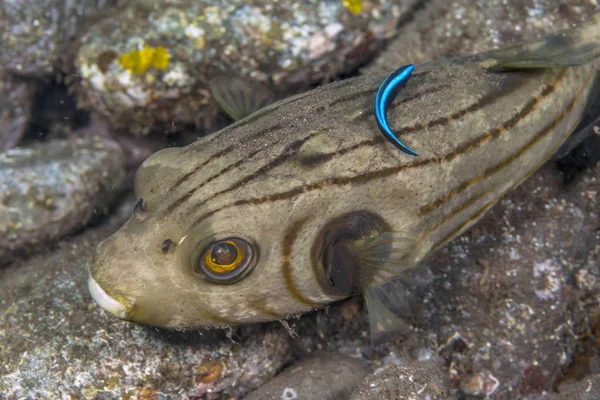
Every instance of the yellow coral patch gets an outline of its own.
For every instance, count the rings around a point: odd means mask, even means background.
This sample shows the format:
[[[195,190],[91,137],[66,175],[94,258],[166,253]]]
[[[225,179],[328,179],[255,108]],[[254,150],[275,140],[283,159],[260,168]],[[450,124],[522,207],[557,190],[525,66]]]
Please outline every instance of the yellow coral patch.
[[[125,69],[137,75],[142,75],[151,67],[161,70],[163,70],[167,68],[169,64],[169,55],[166,49],[163,47],[152,48],[146,45],[145,44],[143,50],[135,50],[125,54],[122,54],[119,58],[120,65]]]
[[[362,0],[343,0],[344,5],[351,13],[355,14],[359,14],[362,10],[363,7]]]

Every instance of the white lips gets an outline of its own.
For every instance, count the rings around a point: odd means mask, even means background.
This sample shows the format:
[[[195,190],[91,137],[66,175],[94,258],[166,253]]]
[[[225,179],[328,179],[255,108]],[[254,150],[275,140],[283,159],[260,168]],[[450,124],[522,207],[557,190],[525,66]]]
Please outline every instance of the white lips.
[[[88,281],[88,285],[89,291],[93,299],[105,310],[109,312],[119,318],[125,319],[127,314],[125,306],[119,302],[108,295],[96,282],[90,274]]]

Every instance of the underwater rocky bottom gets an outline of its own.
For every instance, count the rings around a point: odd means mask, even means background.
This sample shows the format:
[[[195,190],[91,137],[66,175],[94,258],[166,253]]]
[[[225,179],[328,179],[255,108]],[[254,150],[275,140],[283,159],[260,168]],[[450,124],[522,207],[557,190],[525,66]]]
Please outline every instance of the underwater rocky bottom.
[[[414,325],[413,331],[372,347],[369,341],[367,315],[360,296],[286,322],[250,325],[226,330],[178,332],[155,329],[120,321],[99,308],[88,294],[86,262],[92,249],[128,219],[135,200],[126,195],[111,214],[81,233],[41,251],[39,255],[0,270],[0,399],[243,399],[442,399],[446,398],[539,399],[600,399],[600,364],[598,340],[600,336],[600,164],[588,154],[598,154],[598,138],[592,138],[559,163],[552,161],[494,206],[486,216],[469,231],[433,255],[426,265],[410,275],[415,288],[411,304],[398,312]]]
[[[398,312],[414,325],[413,331],[373,347],[369,342],[367,313],[359,296],[287,322],[288,326],[276,323],[245,326],[226,331],[174,332],[125,323],[100,310],[88,294],[86,262],[96,244],[116,231],[129,216],[135,201],[125,195],[110,216],[98,219],[84,231],[48,248],[39,244],[48,232],[36,230],[31,242],[13,241],[11,245],[28,244],[23,253],[37,255],[0,269],[0,400],[9,399],[320,399],[576,399],[599,399],[600,275],[600,192],[599,137],[560,162],[551,162],[497,204],[476,226],[435,254],[421,270],[414,272],[415,294],[411,304]],[[68,197],[49,184],[36,200],[61,199],[57,206],[66,216],[52,228],[53,238],[83,227],[98,209],[96,202],[116,194],[111,189],[124,177],[109,170],[140,161],[159,148],[127,133],[115,132],[121,144],[130,143],[127,154],[118,156],[114,150],[91,154],[71,140],[78,114],[63,94],[44,83],[56,74],[60,59],[73,57],[72,35],[85,37],[84,63],[95,58],[94,48],[107,41],[121,47],[120,39],[138,35],[139,25],[127,21],[140,15],[132,13],[105,21],[109,28],[123,24],[128,29],[84,36],[98,12],[115,5],[116,1],[66,3],[54,0],[0,3],[11,34],[23,34],[23,40],[0,41],[0,63],[41,79],[36,80],[0,75],[0,111],[0,150],[9,149],[28,138],[27,127],[38,137],[42,130],[49,139],[34,150],[18,150],[35,158],[65,147],[67,156],[52,160],[59,170],[68,169],[74,179],[62,179],[63,186],[78,181],[93,184],[80,169],[84,160],[91,165],[108,167],[107,182],[84,190],[67,190]],[[336,59],[347,50],[343,44],[359,45],[346,55],[364,56],[364,49],[374,50],[389,33],[391,17],[403,20],[389,45],[364,71],[385,72],[404,64],[483,51],[498,45],[533,39],[584,20],[598,8],[594,1],[583,0],[489,1],[460,0],[405,1],[397,15],[380,13],[378,21],[359,20],[360,24],[379,25],[378,36],[364,35],[354,26],[352,32],[371,41],[366,43],[351,35],[327,52],[327,59]],[[118,97],[109,92],[110,118],[128,126],[149,127],[148,117],[174,119],[144,106],[138,115],[118,106]],[[293,76],[321,78],[328,63],[315,55],[309,66]],[[26,210],[33,227],[48,216],[45,207]],[[180,40],[178,17],[173,38],[183,55],[191,55],[188,42]],[[200,9],[199,2],[163,2],[189,12]],[[227,62],[251,67],[243,51],[233,53]],[[204,74],[188,56],[181,65],[193,69],[192,79],[201,79]],[[196,117],[198,105],[182,95],[176,100]],[[72,79],[64,84],[91,94],[86,84]],[[2,249],[7,238],[0,233],[0,265],[6,259]],[[258,57],[270,54],[261,47],[248,47]],[[288,41],[283,49],[291,49],[298,42]],[[144,35],[157,33],[155,29],[142,29]],[[55,141],[66,137],[69,147]],[[78,72],[74,60],[68,72]],[[37,29],[29,29],[33,20],[39,22]],[[158,11],[160,18],[174,15]],[[182,110],[171,106],[169,112]]]

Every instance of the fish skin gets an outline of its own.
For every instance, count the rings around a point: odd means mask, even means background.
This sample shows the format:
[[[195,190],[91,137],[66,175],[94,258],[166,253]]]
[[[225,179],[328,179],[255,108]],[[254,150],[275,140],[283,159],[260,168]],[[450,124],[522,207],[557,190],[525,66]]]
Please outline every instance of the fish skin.
[[[407,158],[378,131],[372,103],[385,74],[366,75],[337,82],[279,101],[216,133],[183,148],[168,148],[152,155],[139,169],[136,178],[136,195],[145,203],[120,230],[100,244],[89,261],[90,275],[107,294],[125,306],[127,320],[161,327],[194,328],[268,321],[318,308],[347,296],[327,289],[322,266],[315,256],[322,245],[321,232],[333,219],[361,212],[379,217],[391,230],[408,232],[419,238],[406,256],[416,266],[422,259],[472,226],[493,204],[537,170],[557,150],[580,120],[590,97],[595,95],[597,63],[579,66],[490,72],[481,66],[487,61],[485,54],[418,65],[387,113],[392,131],[409,147],[420,149],[418,158]],[[237,233],[254,240],[259,255],[256,268],[243,279],[231,285],[218,285],[202,279],[191,270],[202,245],[210,237],[222,237]],[[165,253],[165,240],[172,243]]]

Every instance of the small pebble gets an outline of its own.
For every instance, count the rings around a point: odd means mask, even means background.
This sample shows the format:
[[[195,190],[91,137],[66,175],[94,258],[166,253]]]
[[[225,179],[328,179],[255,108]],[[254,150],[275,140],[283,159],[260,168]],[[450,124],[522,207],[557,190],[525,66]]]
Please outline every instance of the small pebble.
[[[431,400],[452,399],[450,385],[442,365],[432,361],[420,362],[416,361],[401,365],[389,364],[377,370],[366,378],[352,394],[350,400],[408,399],[415,400]]]
[[[217,380],[220,376],[223,369],[223,366],[219,360],[214,361],[210,361],[206,363],[202,364],[198,367],[198,373],[200,376],[200,382],[205,383],[212,383]]]
[[[360,361],[339,353],[319,353],[312,358],[301,360],[287,368],[273,379],[247,396],[244,400],[315,400],[346,399],[354,387],[367,375],[368,371],[364,364]]]

